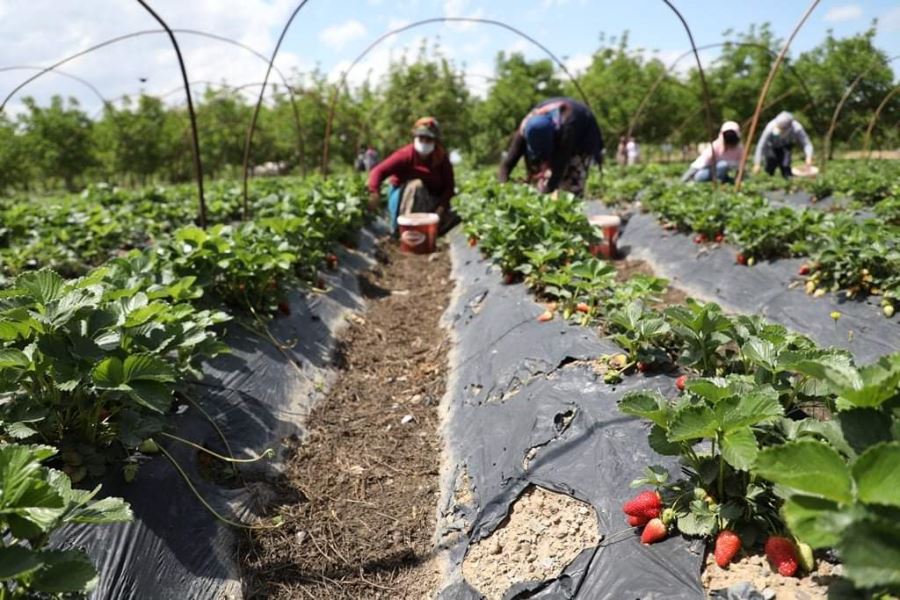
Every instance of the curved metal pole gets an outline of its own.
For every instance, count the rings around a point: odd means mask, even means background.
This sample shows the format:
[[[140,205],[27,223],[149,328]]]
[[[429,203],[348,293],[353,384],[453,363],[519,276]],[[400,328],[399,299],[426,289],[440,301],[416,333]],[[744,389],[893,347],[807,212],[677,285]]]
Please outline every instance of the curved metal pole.
[[[45,68],[40,72],[22,82],[11,91],[0,103],[0,113],[14,95],[28,84],[47,73],[70,61],[102,48],[122,41],[147,35],[152,35],[166,33],[166,29],[161,30],[143,30],[111,38],[65,58]],[[302,140],[300,119],[293,88],[289,83],[284,73],[272,63],[269,68],[277,73],[290,96],[292,111],[298,135],[297,147],[301,157],[305,154],[304,145]],[[173,32],[203,37],[220,41],[242,48],[269,64],[269,59],[251,47],[227,37],[194,29],[172,29]]]
[[[825,173],[827,163],[830,159],[831,143],[834,132],[836,128],[837,121],[846,101],[855,88],[870,71],[877,66],[882,65],[887,65],[892,61],[900,57],[900,54],[879,63],[873,60],[853,81],[845,90],[836,107],[834,113],[824,140],[824,148],[821,172]]]
[[[698,50],[688,23],[680,13],[669,0],[662,0],[676,15],[681,22],[688,36],[696,61],[704,98],[704,103],[706,114],[708,139],[713,140],[715,137],[715,128],[713,122],[712,108],[711,104],[709,91],[702,66]],[[711,158],[714,168],[717,163],[714,146],[711,146]],[[718,188],[718,179],[714,176],[712,179],[714,187]]]
[[[63,71],[56,70],[54,73],[80,83],[92,91],[92,92],[101,102],[105,106],[111,105],[111,102],[100,92],[98,88],[88,81],[82,78]],[[16,66],[9,66],[0,68],[0,72],[23,70],[39,71],[43,70],[44,67],[23,65],[18,65]]]
[[[543,44],[522,31],[503,22],[497,20],[472,17],[434,17],[413,22],[386,32],[377,38],[371,43],[356,57],[342,74],[340,80],[334,87],[330,104],[323,146],[322,169],[323,174],[327,174],[327,167],[329,155],[330,142],[337,99],[341,89],[346,83],[348,75],[369,52],[388,38],[411,29],[431,24],[456,22],[477,23],[499,27],[517,35],[525,39],[539,48],[555,62],[569,79],[580,95],[587,106],[591,108],[591,103],[578,82],[559,58]]]
[[[191,124],[192,141],[194,164],[199,196],[199,224],[201,228],[206,229],[206,208],[203,185],[203,173],[196,116],[190,90],[190,86],[186,69],[181,52],[174,34],[163,19],[143,0],[136,0],[166,30],[175,51],[182,76]]]
[[[303,7],[307,4],[308,0],[302,0],[295,8],[288,19],[283,28],[268,63],[267,71],[263,80],[263,86],[256,104],[247,133],[244,149],[243,164],[243,220],[247,220],[249,216],[248,181],[249,173],[250,149],[253,135],[264,96],[265,86],[272,70],[274,62],[284,38],[294,19]]]
[[[149,35],[156,35],[168,33],[164,29],[156,30],[142,30],[111,38],[68,56],[44,68],[38,73],[19,83],[0,103],[0,112],[4,109],[9,100],[18,92],[33,81],[75,59],[100,49],[126,40]],[[181,33],[203,37],[220,41],[242,48],[268,63],[268,59],[263,55],[249,46],[232,39],[219,35],[192,29],[171,29],[175,33]],[[281,70],[273,66],[273,70],[280,76],[285,87],[290,88],[287,78]]]
[[[680,61],[692,54],[694,50],[688,50],[677,57],[657,79],[651,86],[646,94],[642,99],[629,124],[626,136],[630,137],[647,104],[658,88],[666,78],[674,69]],[[729,46],[748,47],[765,50],[774,58],[778,55],[766,45],[749,42],[741,42],[730,41],[708,44],[697,47],[698,52],[713,48]],[[791,65],[787,64],[785,66],[798,81],[811,104],[815,104],[813,97],[805,81]]]
[[[893,97],[895,95],[900,91],[900,86],[896,86],[888,93],[879,105],[871,118],[866,131],[864,141],[864,150],[866,154],[867,161],[871,156],[870,144],[872,132],[879,118],[882,111]]]
[[[794,38],[820,1],[821,0],[813,0],[795,27],[790,36],[783,46],[775,62],[772,67],[759,96],[756,109],[754,113],[743,154],[739,164],[738,171],[735,182],[735,191],[740,191],[746,163],[758,123],[759,116],[764,102],[770,86]]]

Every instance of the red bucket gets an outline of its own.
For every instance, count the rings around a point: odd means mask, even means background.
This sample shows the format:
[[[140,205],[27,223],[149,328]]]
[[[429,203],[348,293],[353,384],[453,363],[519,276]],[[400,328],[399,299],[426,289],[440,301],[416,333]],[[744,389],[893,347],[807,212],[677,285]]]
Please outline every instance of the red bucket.
[[[616,258],[618,254],[616,243],[618,238],[621,222],[620,217],[613,215],[597,215],[588,218],[591,225],[601,230],[603,239],[600,243],[591,245],[589,249],[594,256],[601,255],[606,258]]]
[[[435,248],[438,229],[439,217],[436,213],[411,213],[398,216],[397,221],[399,227],[400,251],[417,254],[426,254],[434,252]]]

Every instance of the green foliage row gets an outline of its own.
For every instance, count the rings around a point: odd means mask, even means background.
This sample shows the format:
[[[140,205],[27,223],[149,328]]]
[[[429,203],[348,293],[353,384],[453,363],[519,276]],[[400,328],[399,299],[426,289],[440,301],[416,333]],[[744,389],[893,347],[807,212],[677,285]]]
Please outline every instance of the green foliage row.
[[[886,303],[897,303],[900,298],[900,229],[891,217],[896,208],[897,178],[900,168],[892,163],[879,163],[874,167],[861,163],[837,163],[831,171],[830,181],[840,183],[829,189],[828,194],[847,194],[855,199],[849,208],[885,205],[875,218],[859,219],[849,210],[835,211],[801,210],[775,205],[762,195],[761,188],[772,181],[767,180],[740,193],[724,188],[716,190],[710,185],[682,184],[658,174],[661,169],[649,169],[625,174],[623,179],[599,191],[607,202],[615,203],[640,197],[643,207],[657,215],[667,228],[696,233],[698,242],[727,241],[738,247],[742,261],[796,257],[809,257],[809,294],[819,289],[834,291],[845,290],[850,298],[872,294],[882,295]],[[804,182],[792,185],[813,189],[818,183]],[[861,181],[869,182],[857,190],[853,187]]]
[[[176,396],[189,401],[185,385],[200,378],[199,361],[228,350],[220,340],[223,323],[233,319],[255,331],[265,329],[265,319],[276,310],[290,311],[284,295],[288,287],[316,282],[317,270],[335,244],[362,226],[364,189],[359,178],[338,180],[269,180],[253,184],[254,222],[230,223],[240,207],[237,189],[220,184],[213,194],[214,218],[227,221],[204,230],[194,226],[174,227],[192,213],[186,189],[128,192],[100,186],[81,195],[5,206],[19,217],[4,233],[7,246],[0,252],[9,275],[0,289],[0,527],[6,534],[0,545],[0,598],[30,598],[89,591],[96,583],[96,572],[83,552],[44,550],[49,533],[67,523],[104,523],[130,519],[127,505],[115,498],[89,504],[93,494],[71,489],[71,483],[102,476],[110,465],[120,465],[127,482],[136,476],[141,455],[158,451],[155,436],[164,435]],[[60,471],[40,465],[45,460]],[[53,268],[66,269],[67,279]],[[139,243],[145,248],[126,250]]]
[[[370,143],[384,156],[409,140],[409,127],[419,117],[432,114],[443,123],[446,147],[458,150],[471,165],[496,164],[523,116],[540,100],[568,94],[591,105],[603,132],[611,163],[619,137],[630,131],[643,143],[696,144],[709,138],[698,74],[691,66],[694,58],[685,54],[677,65],[630,46],[627,33],[619,37],[601,37],[587,68],[576,76],[577,87],[550,59],[526,60],[521,53],[498,53],[492,73],[467,72],[444,57],[439,47],[423,47],[418,57],[393,61],[383,78],[337,94],[329,153],[331,168],[350,167],[359,149]],[[90,118],[76,101],[55,98],[45,107],[26,99],[25,109],[13,122],[0,114],[0,190],[10,187],[53,188],[63,182],[70,190],[95,180],[144,185],[155,181],[184,182],[193,176],[186,112],[143,92],[131,98],[111,99],[101,114]],[[823,136],[849,82],[865,71],[866,75],[846,103],[835,133],[835,144],[858,147],[872,113],[895,84],[887,55],[874,45],[875,28],[840,40],[829,33],[819,45],[787,61],[773,82],[762,118],[769,119],[782,110],[792,110],[815,138]],[[274,83],[262,108],[252,154],[253,165],[273,162],[303,173],[319,168],[334,89],[322,72],[290,75],[288,91],[282,82]],[[768,25],[752,25],[742,32],[726,31],[716,60],[705,69],[714,124],[731,119],[745,124],[754,111],[759,91],[782,44]],[[219,89],[207,88],[197,102],[202,157],[207,178],[232,176],[242,163],[243,145],[252,107],[239,90],[223,86]],[[876,127],[876,145],[897,142],[896,128]],[[885,106],[881,123],[895,123],[900,109],[895,103]],[[487,89],[484,96],[472,93],[471,84]],[[638,119],[635,112],[653,88]]]
[[[889,591],[900,585],[900,538],[894,530],[900,504],[896,463],[900,443],[900,353],[859,369],[846,351],[819,348],[812,341],[756,316],[726,316],[717,304],[692,301],[663,308],[652,307],[660,288],[641,284],[632,287],[632,296],[624,306],[597,300],[616,297],[611,288],[624,285],[611,278],[582,279],[573,272],[605,271],[606,264],[583,251],[593,237],[578,201],[564,193],[556,201],[515,185],[497,187],[475,179],[457,204],[468,234],[501,268],[526,274],[526,281],[538,294],[562,301],[594,302],[586,313],[565,310],[585,324],[600,325],[628,354],[605,357],[606,381],[613,384],[636,367],[642,371],[680,368],[688,377],[684,392],[675,395],[646,391],[627,394],[620,403],[622,412],[650,420],[649,444],[658,453],[680,458],[683,476],[670,483],[667,470],[652,465],[638,485],[652,484],[662,492],[671,523],[686,535],[712,538],[721,529],[737,530],[746,548],[759,544],[769,535],[788,531],[801,542],[815,548],[836,547],[845,565],[850,587]],[[811,407],[832,417],[824,420],[807,416]],[[554,246],[541,248],[542,240],[553,240]]]

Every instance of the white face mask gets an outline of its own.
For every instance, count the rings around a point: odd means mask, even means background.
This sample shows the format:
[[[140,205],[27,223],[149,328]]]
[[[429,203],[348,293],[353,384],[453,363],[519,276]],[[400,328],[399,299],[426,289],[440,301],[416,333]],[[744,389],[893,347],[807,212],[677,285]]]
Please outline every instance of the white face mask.
[[[431,154],[434,150],[435,146],[434,142],[424,142],[417,139],[414,141],[414,145],[415,151],[419,154],[423,156],[427,156]]]

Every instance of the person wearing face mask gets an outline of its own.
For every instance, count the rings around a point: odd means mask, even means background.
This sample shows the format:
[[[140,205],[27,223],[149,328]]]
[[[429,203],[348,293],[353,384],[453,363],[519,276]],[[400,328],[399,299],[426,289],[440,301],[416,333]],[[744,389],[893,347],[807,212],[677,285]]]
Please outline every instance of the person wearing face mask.
[[[737,168],[743,154],[743,149],[739,124],[734,121],[727,121],[721,125],[719,135],[700,155],[690,166],[682,177],[682,181],[709,182],[715,179],[721,182],[734,183],[730,171]]]
[[[524,156],[528,181],[545,194],[561,189],[582,196],[590,165],[595,161],[602,169],[603,140],[595,117],[587,106],[570,98],[553,98],[538,105],[523,119],[500,166],[498,176],[499,182],[506,182],[519,160]]]
[[[769,175],[773,174],[778,167],[783,177],[788,178],[792,177],[791,156],[793,147],[797,144],[802,145],[804,151],[806,166],[812,166],[813,147],[810,139],[802,125],[794,119],[790,112],[781,112],[765,126],[756,148],[754,159],[753,173],[758,174],[764,157],[765,161],[764,169]]]
[[[450,200],[455,192],[454,171],[447,152],[441,143],[441,134],[439,122],[431,117],[425,117],[416,121],[412,131],[413,142],[397,150],[371,170],[368,181],[370,196],[369,209],[376,210],[381,202],[381,185],[387,180],[389,184],[388,201],[389,212],[393,227],[396,232],[398,216],[415,212],[437,213],[440,218],[439,232],[444,233],[459,222],[459,217],[450,209]]]

